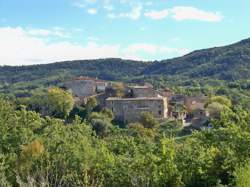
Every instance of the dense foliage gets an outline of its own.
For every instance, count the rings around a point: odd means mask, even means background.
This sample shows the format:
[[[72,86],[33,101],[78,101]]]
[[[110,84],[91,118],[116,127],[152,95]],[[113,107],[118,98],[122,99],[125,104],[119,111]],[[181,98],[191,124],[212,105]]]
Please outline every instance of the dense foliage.
[[[113,117],[112,112],[108,110],[97,111],[95,101],[91,101],[77,110],[73,110],[81,116],[75,116],[72,120],[52,117],[42,117],[36,112],[27,110],[18,103],[14,103],[1,98],[0,103],[0,186],[92,186],[159,186],[180,187],[185,186],[189,187],[196,186],[231,186],[248,187],[249,181],[250,139],[250,112],[231,106],[229,110],[222,111],[219,118],[212,120],[213,128],[204,131],[194,132],[186,136],[180,135],[183,130],[177,121],[167,121],[160,123],[153,118],[149,113],[143,113],[140,122],[131,124],[126,128],[120,128],[112,121]],[[214,97],[213,101],[224,101],[224,106],[228,104],[225,99]],[[71,114],[70,118],[75,115]]]

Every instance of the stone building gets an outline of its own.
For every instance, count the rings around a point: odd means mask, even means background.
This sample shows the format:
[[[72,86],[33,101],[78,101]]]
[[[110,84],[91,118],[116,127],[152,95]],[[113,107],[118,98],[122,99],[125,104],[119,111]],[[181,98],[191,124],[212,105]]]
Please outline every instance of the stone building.
[[[134,122],[138,121],[142,112],[151,112],[156,118],[161,119],[167,118],[168,109],[167,102],[167,98],[161,97],[147,97],[129,98],[125,98],[111,97],[106,99],[106,107],[112,111],[116,119],[116,120],[125,122],[126,123]]]
[[[200,95],[196,96],[186,96],[185,99],[184,103],[187,108],[187,110],[189,113],[193,111],[198,109],[199,110],[204,110],[204,106],[207,101],[208,101],[208,97],[203,95]]]
[[[95,95],[101,92],[104,92],[108,84],[106,81],[92,78],[88,77],[81,76],[65,83],[65,87],[70,90],[71,90],[74,95],[79,98],[83,98]]]
[[[130,86],[128,89],[128,90],[130,97],[134,98],[145,97],[155,97],[157,96],[157,92],[153,89],[153,86],[149,84],[146,84],[142,86],[136,85],[138,86]]]
[[[96,91],[99,92],[104,92],[108,85],[108,82],[103,80],[101,80],[97,79],[99,80],[94,80],[96,85]]]
[[[199,96],[194,96],[186,97],[185,101],[185,105],[188,113],[186,120],[190,122],[191,122],[191,127],[195,129],[201,129],[206,123],[209,119],[209,114],[206,110],[204,104],[208,101],[208,97],[204,96],[205,95],[201,95]]]

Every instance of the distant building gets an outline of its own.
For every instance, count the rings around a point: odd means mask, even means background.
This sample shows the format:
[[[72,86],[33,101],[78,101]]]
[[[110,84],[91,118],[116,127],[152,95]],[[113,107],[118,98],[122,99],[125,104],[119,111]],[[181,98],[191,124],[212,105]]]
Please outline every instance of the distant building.
[[[167,118],[168,109],[167,98],[161,97],[145,97],[129,98],[125,98],[111,97],[106,99],[106,107],[112,111],[116,119],[117,120],[122,121],[126,123],[134,122],[138,121],[142,112],[151,112],[154,116],[155,118],[162,119]]]
[[[179,94],[174,94],[176,95],[172,95],[170,100],[169,101],[170,104],[172,105],[176,105],[176,104],[180,105],[184,105],[185,103],[186,98],[187,96]]]
[[[65,87],[70,90],[72,91],[73,95],[74,95],[79,98],[82,98],[92,96],[98,94],[96,93],[104,92],[106,87],[108,86],[108,82],[107,82],[103,80],[96,79],[88,77],[81,76],[65,83]]]
[[[130,86],[128,88],[128,93],[129,93],[128,95],[133,98],[146,97],[155,97],[159,94],[152,88],[154,87],[150,84],[146,83],[145,85],[141,86],[142,85]]]
[[[204,110],[204,106],[207,101],[208,101],[208,97],[203,95],[199,95],[201,96],[186,96],[184,102],[185,106],[187,107],[187,111],[190,112],[194,111],[195,110]]]
[[[108,85],[108,82],[103,80],[95,80],[96,86],[96,91],[99,92],[104,92]]]
[[[209,121],[209,115],[204,106],[208,99],[205,95],[193,96],[188,96],[179,94],[175,94],[168,88],[157,90],[155,90],[151,84],[145,83],[144,85],[126,86],[122,90],[123,94],[119,95],[115,86],[106,81],[88,77],[81,76],[65,83],[65,87],[71,91],[75,97],[75,102],[79,104],[86,104],[89,98],[96,98],[98,104],[101,109],[105,107],[112,110],[116,120],[121,121],[125,123],[129,123],[138,121],[142,112],[149,112],[153,114],[155,118],[162,119],[170,117],[183,121],[183,124],[189,124],[189,126],[196,129],[200,129]]]
[[[205,106],[204,106],[208,99],[209,98],[203,95],[202,95],[200,96],[186,97],[185,101],[185,105],[187,109],[188,114],[186,120],[191,122],[191,127],[197,129],[201,129],[206,123],[209,119],[209,113],[206,111]]]

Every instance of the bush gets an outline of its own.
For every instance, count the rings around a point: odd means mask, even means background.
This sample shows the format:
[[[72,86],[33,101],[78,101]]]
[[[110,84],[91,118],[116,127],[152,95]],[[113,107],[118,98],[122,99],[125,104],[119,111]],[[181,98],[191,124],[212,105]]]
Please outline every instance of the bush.
[[[250,161],[246,166],[242,167],[238,167],[235,172],[236,183],[236,187],[250,187]]]
[[[142,112],[140,118],[139,122],[146,128],[152,128],[156,127],[159,123],[158,123],[157,119],[155,119],[152,113],[148,112]]]
[[[92,119],[91,123],[92,127],[92,128],[96,133],[98,136],[103,137],[107,136],[107,135],[110,131],[112,127],[112,125],[109,121],[101,119]]]

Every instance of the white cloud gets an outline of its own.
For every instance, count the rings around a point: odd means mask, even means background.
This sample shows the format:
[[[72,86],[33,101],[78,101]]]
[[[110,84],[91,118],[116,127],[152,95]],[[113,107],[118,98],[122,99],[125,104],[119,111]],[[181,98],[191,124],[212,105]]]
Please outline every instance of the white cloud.
[[[220,12],[208,11],[200,9],[195,7],[189,6],[178,6],[171,8],[167,8],[160,10],[151,10],[145,11],[144,8],[152,6],[157,4],[157,1],[153,1],[131,0],[92,0],[75,0],[73,5],[80,8],[84,8],[89,14],[97,14],[97,8],[105,10],[108,18],[128,18],[134,20],[136,20],[140,18],[143,13],[144,16],[154,20],[158,20],[163,19],[169,16],[178,21],[189,20],[196,20],[210,22],[217,22],[221,21],[223,17]],[[123,10],[123,8],[128,8],[132,10],[125,12],[121,12],[121,6]],[[120,5],[117,8],[117,2]]]
[[[44,29],[32,29],[27,32],[31,35],[38,36],[49,36],[51,33],[51,31]]]
[[[222,16],[221,13],[217,12],[206,11],[193,7],[182,6],[178,6],[170,9],[158,10],[160,11],[155,10],[149,11],[145,13],[144,14],[145,17],[148,17],[156,20],[163,19],[170,15],[173,18],[178,21],[189,20],[195,20],[211,22],[218,22],[222,20]]]
[[[127,18],[125,17],[132,19],[132,20],[136,20],[140,18],[142,9],[142,6],[136,6],[132,7],[132,8],[131,12],[124,13],[120,13],[119,16],[120,17],[122,17]]]
[[[94,7],[102,8],[107,11],[111,11],[114,10],[114,7],[112,3],[111,4],[111,0],[103,0],[99,1],[95,0],[77,0],[72,3],[72,5],[76,7],[85,9],[89,14],[95,14],[97,13],[97,9]],[[102,6],[99,6],[100,5]]]
[[[189,50],[183,49],[169,48],[162,46],[152,44],[144,43],[138,43],[129,45],[126,47],[122,47],[121,45],[101,44],[99,39],[91,37],[88,38],[88,42],[84,45],[81,45],[66,41],[56,42],[48,42],[46,37],[39,37],[35,35],[30,35],[31,31],[21,27],[13,28],[9,27],[0,28],[0,49],[3,53],[0,53],[0,65],[21,65],[36,64],[49,63],[59,61],[72,60],[87,59],[106,58],[110,57],[132,59],[137,60],[141,59],[146,60],[152,60],[158,55],[164,58],[181,55],[187,52]],[[46,35],[48,33],[43,30],[40,34]],[[145,59],[145,55],[150,57],[146,58]]]
[[[88,13],[93,15],[96,14],[97,14],[97,9],[93,8],[91,8],[87,10]]]
[[[73,0],[75,1],[71,4],[74,6],[80,8],[84,8],[89,4],[94,4],[98,1],[96,0]]]
[[[24,29],[27,33],[33,36],[40,36],[44,37],[53,36],[64,38],[68,38],[70,37],[70,33],[67,32],[62,28],[55,27],[51,29],[38,29],[28,28]]]
[[[158,20],[163,19],[169,15],[169,11],[167,9],[163,9],[165,10],[157,11],[153,10],[145,13],[144,15],[147,17],[152,18],[150,19]]]
[[[172,16],[175,20],[179,21],[186,20],[197,20],[211,22],[218,22],[222,20],[222,17],[220,13],[218,12],[211,12],[198,9],[194,7],[190,7],[180,6],[179,7],[175,7],[171,9]]]
[[[136,43],[138,44],[133,44],[128,46],[126,50],[127,52],[131,53],[144,52],[152,54],[155,54],[157,49],[157,46],[155,45],[144,43]]]
[[[84,46],[83,46],[69,42],[60,42],[48,43],[45,39],[32,36],[24,29],[20,27],[14,28],[7,27],[3,28],[0,28],[0,50],[5,52],[0,53],[0,65],[8,64],[9,65],[16,65],[42,63],[46,63],[58,61],[80,59],[89,59],[111,57],[120,57],[119,52],[120,47],[117,45],[101,45],[94,42],[89,42]]]

